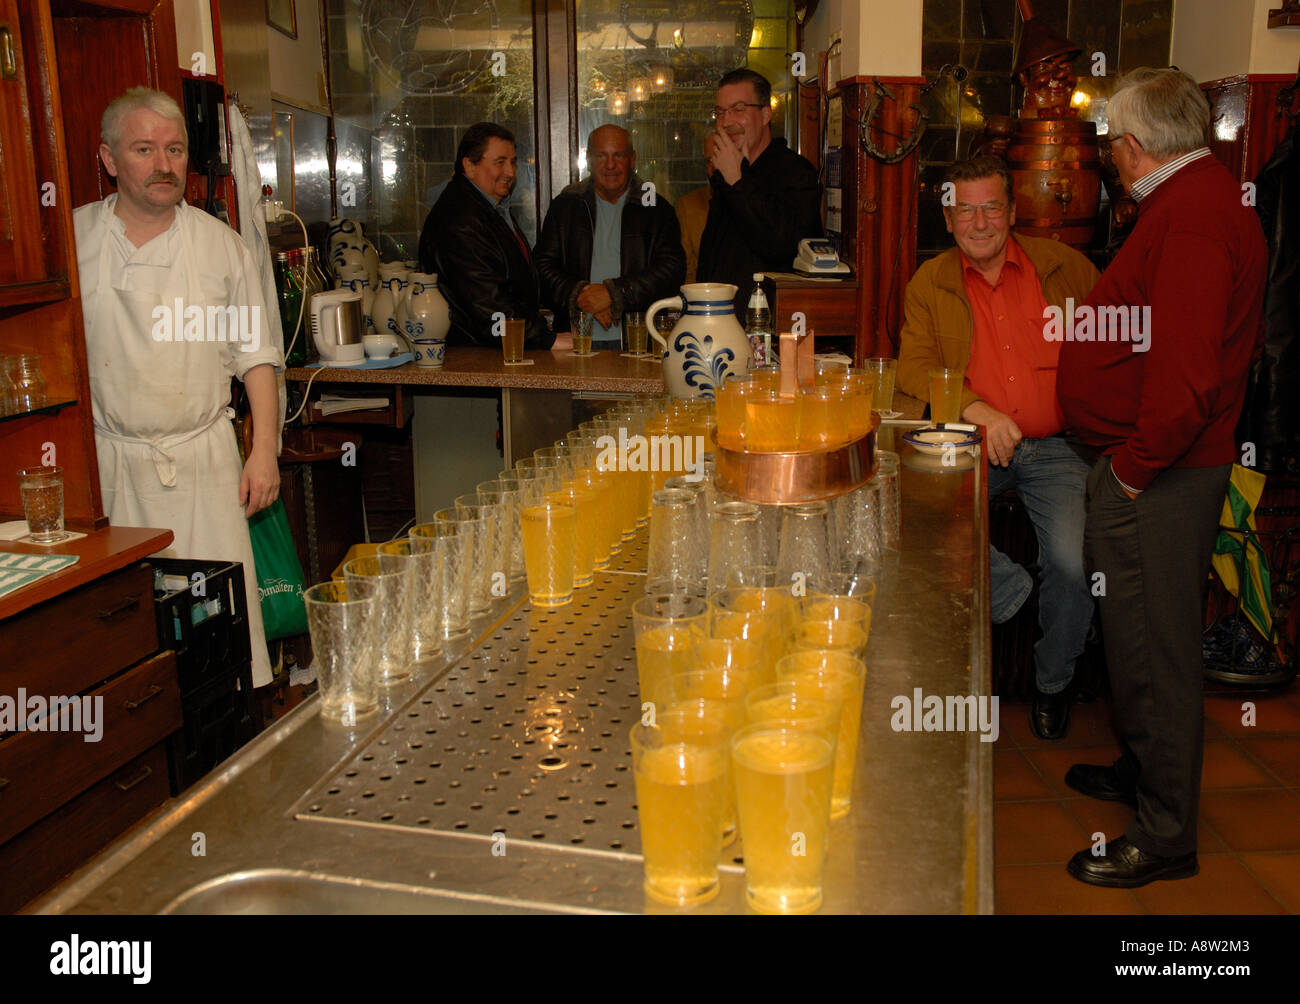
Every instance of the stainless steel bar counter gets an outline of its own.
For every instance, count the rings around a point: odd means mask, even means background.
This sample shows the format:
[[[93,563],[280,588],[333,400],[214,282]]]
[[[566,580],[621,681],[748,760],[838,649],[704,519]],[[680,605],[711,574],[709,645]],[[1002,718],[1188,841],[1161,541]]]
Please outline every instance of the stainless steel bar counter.
[[[249,913],[674,912],[645,898],[628,732],[640,715],[630,605],[643,592],[644,532],[570,607],[536,611],[518,591],[477,623],[470,642],[385,695],[380,712],[352,730],[321,720],[316,698],[306,702],[195,788],[167,805],[33,907],[43,913]],[[902,713],[897,699],[987,697],[990,686],[985,485],[980,465],[959,473],[910,456],[904,448],[902,542],[883,578],[873,621],[853,810],[832,826],[822,913],[986,913],[992,911],[992,747],[968,721],[966,731],[899,731],[899,724],[920,724],[921,711]],[[721,895],[691,913],[746,913],[741,843],[725,849]]]

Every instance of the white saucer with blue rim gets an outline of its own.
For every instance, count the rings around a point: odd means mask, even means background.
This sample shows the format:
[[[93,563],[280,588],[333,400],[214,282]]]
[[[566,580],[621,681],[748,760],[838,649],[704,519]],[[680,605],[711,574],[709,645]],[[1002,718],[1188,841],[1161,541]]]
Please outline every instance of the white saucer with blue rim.
[[[978,445],[983,439],[976,426],[963,424],[948,423],[944,425],[914,430],[904,433],[901,439],[922,453],[941,457],[947,450],[963,450]]]

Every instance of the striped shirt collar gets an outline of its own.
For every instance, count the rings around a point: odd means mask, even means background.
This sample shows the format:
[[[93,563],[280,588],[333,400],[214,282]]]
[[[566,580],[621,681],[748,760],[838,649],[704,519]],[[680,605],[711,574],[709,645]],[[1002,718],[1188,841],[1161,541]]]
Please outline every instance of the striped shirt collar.
[[[1208,147],[1202,147],[1168,161],[1131,184],[1131,196],[1139,203],[1148,196],[1163,182],[1179,170],[1196,160],[1212,154]]]

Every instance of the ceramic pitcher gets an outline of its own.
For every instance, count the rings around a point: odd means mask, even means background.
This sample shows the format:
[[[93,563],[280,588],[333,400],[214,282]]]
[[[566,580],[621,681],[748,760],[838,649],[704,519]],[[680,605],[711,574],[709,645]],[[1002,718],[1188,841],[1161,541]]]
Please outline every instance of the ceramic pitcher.
[[[418,338],[445,339],[451,325],[448,305],[438,289],[436,274],[413,273],[404,332],[413,343]]]
[[[751,365],[752,357],[749,342],[733,311],[733,300],[738,287],[721,283],[696,283],[681,286],[681,296],[662,299],[652,304],[646,314],[647,330],[663,350],[663,379],[668,392],[678,398],[713,397],[715,389],[729,373],[744,375]],[[666,310],[681,310],[683,314],[666,341],[655,328],[655,315]]]

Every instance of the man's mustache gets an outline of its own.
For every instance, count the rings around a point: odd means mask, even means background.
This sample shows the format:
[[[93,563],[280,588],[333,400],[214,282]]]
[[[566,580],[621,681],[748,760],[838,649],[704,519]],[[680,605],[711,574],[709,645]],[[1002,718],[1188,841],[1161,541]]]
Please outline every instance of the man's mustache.
[[[146,185],[151,185],[160,182],[165,182],[174,185],[180,184],[179,179],[174,173],[168,172],[166,173],[155,173],[148,178]]]

